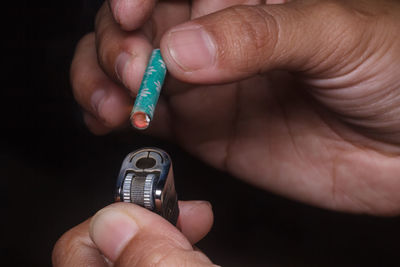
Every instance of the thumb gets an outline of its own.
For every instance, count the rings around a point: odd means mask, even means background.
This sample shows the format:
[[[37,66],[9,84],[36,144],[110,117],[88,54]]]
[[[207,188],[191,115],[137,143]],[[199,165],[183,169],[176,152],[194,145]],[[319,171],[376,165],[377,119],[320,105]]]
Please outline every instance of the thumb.
[[[354,15],[352,10],[345,1],[300,1],[296,1],[280,5],[236,6],[190,21],[172,28],[164,35],[161,44],[162,53],[167,63],[169,71],[180,80],[196,83],[216,83],[231,82],[274,69],[282,69],[300,71],[305,71],[311,75],[322,75],[328,70],[344,60],[359,58],[360,54],[356,51],[349,56],[349,51],[357,49],[360,45],[361,36],[365,37],[360,17]]]
[[[116,266],[155,266],[159,264],[167,266],[212,266],[211,262],[203,253],[194,250],[189,240],[171,224],[159,216],[147,210],[135,205],[124,203],[116,203],[98,212],[92,219],[89,230],[91,239],[101,252],[104,255]]]

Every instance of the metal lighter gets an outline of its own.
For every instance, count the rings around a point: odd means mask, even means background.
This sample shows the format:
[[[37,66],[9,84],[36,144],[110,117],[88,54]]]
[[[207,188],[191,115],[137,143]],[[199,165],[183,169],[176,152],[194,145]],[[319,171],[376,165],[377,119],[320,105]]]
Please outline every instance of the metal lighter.
[[[120,170],[117,182],[115,200],[118,201],[134,203],[155,212],[163,217],[173,224],[176,225],[179,214],[178,202],[174,184],[172,165],[169,155],[163,150],[156,148],[143,148],[130,153],[125,157]]]

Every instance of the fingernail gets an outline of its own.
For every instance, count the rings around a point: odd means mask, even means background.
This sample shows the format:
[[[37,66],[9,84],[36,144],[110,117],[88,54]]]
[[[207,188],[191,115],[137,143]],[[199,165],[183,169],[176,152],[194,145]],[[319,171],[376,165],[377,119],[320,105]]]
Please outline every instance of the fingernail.
[[[124,78],[127,65],[131,58],[131,55],[125,52],[122,52],[117,58],[115,64],[115,71],[118,79],[123,83],[124,83]]]
[[[212,66],[215,60],[216,48],[214,41],[201,25],[193,25],[188,27],[188,26],[182,29],[173,30],[169,35],[168,42],[168,49],[170,54],[176,63],[185,71],[193,71],[203,69]]]
[[[106,98],[106,91],[103,89],[98,89],[92,94],[91,99],[91,103],[93,111],[94,111],[98,118],[102,120],[102,107],[104,102]]]
[[[115,261],[128,243],[138,232],[139,228],[133,218],[124,213],[112,208],[106,208],[93,217],[90,227],[90,235],[93,241],[102,253],[111,261]]]

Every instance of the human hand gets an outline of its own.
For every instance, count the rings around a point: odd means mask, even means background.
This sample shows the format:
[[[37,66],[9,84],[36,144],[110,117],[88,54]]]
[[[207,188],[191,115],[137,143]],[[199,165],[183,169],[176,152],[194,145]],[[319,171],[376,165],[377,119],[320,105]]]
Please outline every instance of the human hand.
[[[395,1],[294,1],[279,5],[265,5],[265,1],[213,0],[179,1],[156,1],[116,0],[111,2],[111,12],[106,5],[100,10],[96,22],[96,41],[93,35],[86,36],[78,46],[71,71],[75,96],[86,111],[86,123],[94,133],[104,133],[127,123],[132,102],[128,92],[136,95],[151,49],[159,45],[171,76],[165,86],[150,133],[173,139],[191,153],[212,165],[258,186],[307,203],[336,210],[383,215],[400,214],[400,79],[400,3]],[[237,4],[249,4],[246,6],[232,6]]]
[[[180,215],[178,223],[182,233],[166,220],[152,212],[130,203],[115,203],[99,211],[95,216],[70,230],[59,239],[54,248],[52,260],[55,267],[70,266],[111,266],[110,262],[116,266],[153,266],[161,263],[166,266],[213,266],[210,260],[200,251],[193,249],[192,245],[204,237],[210,230],[213,220],[211,208],[208,202],[189,201],[180,203]]]

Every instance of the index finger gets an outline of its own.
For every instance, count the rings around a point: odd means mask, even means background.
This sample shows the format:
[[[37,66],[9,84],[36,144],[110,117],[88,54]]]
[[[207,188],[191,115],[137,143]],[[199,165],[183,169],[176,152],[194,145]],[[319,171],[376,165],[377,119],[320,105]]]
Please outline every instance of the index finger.
[[[109,5],[112,11],[114,19],[120,25],[123,30],[130,31],[137,29],[143,25],[150,17],[152,13],[155,6],[156,0],[108,0]]]

